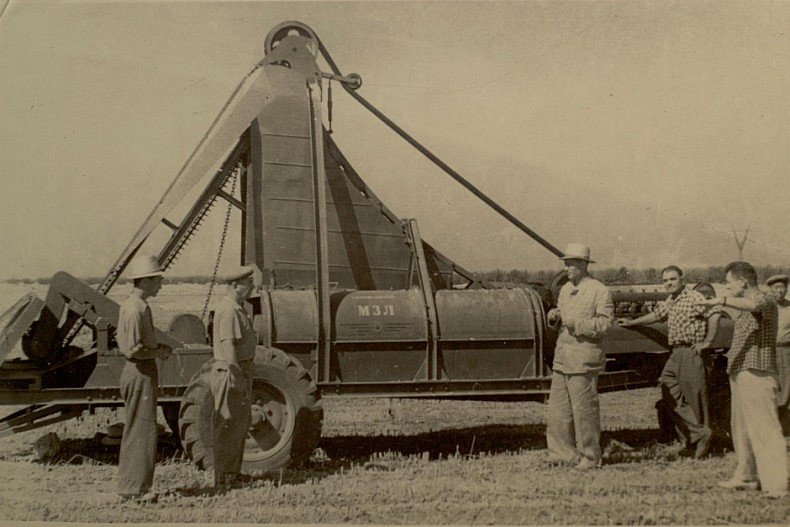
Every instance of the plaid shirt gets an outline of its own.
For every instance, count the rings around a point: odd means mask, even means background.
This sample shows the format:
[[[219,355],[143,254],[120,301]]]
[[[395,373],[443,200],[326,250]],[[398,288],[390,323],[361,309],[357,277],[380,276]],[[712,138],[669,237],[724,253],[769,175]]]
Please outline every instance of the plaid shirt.
[[[704,295],[685,286],[675,299],[671,297],[657,305],[654,312],[660,321],[666,320],[668,325],[668,341],[670,346],[686,345],[690,346],[702,342],[707,334],[707,319],[713,312],[712,308],[698,304],[704,300]]]
[[[758,303],[757,310],[751,312],[742,310],[737,318],[736,316],[730,350],[727,354],[728,360],[728,374],[733,375],[747,369],[759,370],[770,373],[777,373],[776,350],[776,342],[778,313],[776,305],[769,295],[757,290],[755,299]]]

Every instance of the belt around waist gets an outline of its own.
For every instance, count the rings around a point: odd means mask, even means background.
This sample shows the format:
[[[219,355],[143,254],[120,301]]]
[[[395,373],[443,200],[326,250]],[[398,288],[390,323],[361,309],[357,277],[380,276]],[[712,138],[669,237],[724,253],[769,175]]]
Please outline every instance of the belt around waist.
[[[241,367],[249,367],[253,364],[253,359],[247,359],[245,360],[239,360],[238,362]],[[215,364],[223,365],[227,365],[228,361],[222,359],[218,359],[214,358]]]
[[[150,362],[156,360],[153,358],[145,358],[147,359],[134,358],[126,357],[126,360],[133,363],[145,363]]]

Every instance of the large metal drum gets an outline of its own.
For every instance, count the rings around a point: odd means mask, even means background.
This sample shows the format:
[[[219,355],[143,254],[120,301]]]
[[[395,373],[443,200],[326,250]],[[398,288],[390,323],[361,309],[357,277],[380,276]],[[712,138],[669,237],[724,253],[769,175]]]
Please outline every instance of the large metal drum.
[[[440,290],[435,293],[437,329],[432,333],[423,294],[417,287],[405,290],[335,291],[331,297],[332,332],[331,337],[331,379],[336,382],[350,383],[427,381],[436,380],[513,380],[539,376],[545,373],[540,353],[543,336],[543,313],[539,296],[529,288],[486,290]],[[269,291],[263,296],[256,324],[260,343],[282,349],[295,356],[310,370],[317,345],[317,299],[313,290]],[[436,370],[432,377],[430,367],[432,353],[436,353]],[[438,339],[432,341],[434,332]]]

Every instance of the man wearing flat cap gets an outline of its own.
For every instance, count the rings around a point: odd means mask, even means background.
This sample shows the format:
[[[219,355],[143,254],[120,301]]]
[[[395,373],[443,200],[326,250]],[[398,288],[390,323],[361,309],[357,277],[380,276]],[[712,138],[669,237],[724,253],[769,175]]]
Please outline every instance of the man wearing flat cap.
[[[597,388],[599,373],[604,370],[605,357],[599,342],[612,325],[614,318],[614,308],[611,294],[605,285],[588,274],[587,267],[591,263],[589,247],[578,243],[569,243],[562,257],[569,281],[562,286],[558,296],[557,307],[548,312],[549,325],[559,330],[554,356],[552,377],[547,414],[547,444],[552,458],[575,465],[579,470],[600,467],[601,459],[600,436],[600,412]]]
[[[790,302],[786,297],[790,277],[783,274],[778,274],[770,277],[765,281],[778,308],[778,328],[776,344],[776,358],[779,377],[779,391],[777,395],[777,404],[780,421],[782,426],[784,436],[790,435]]]
[[[138,256],[129,266],[129,279],[133,280],[133,288],[128,298],[120,305],[116,338],[120,351],[127,359],[121,375],[119,384],[125,407],[125,419],[119,455],[119,482],[118,491],[122,501],[134,500],[142,503],[156,501],[156,495],[150,492],[153,481],[157,444],[157,409],[158,371],[155,359],[167,359],[171,351],[170,347],[157,342],[150,308],[146,300],[156,295],[161,287],[163,272],[156,257],[151,255]]]
[[[211,385],[214,402],[213,432],[215,487],[227,490],[235,484],[241,469],[245,441],[251,418],[250,409],[252,382],[252,364],[255,353],[256,339],[251,320],[244,308],[244,303],[251,295],[253,288],[253,267],[244,266],[234,270],[223,277],[221,281],[227,285],[227,293],[216,304],[213,322],[213,350],[214,362],[211,374]]]

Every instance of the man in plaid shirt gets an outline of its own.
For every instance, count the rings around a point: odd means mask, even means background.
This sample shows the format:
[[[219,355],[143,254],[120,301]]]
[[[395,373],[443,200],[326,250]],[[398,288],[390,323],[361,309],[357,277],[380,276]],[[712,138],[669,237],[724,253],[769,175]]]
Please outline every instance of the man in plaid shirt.
[[[719,483],[723,488],[740,489],[756,489],[761,487],[767,497],[786,498],[788,482],[787,457],[776,405],[778,383],[776,361],[777,307],[772,298],[758,289],[756,271],[750,263],[738,261],[729,264],[725,267],[728,296],[705,300],[700,304],[726,306],[737,310],[730,349],[727,355],[732,397],[731,415],[732,437],[738,463],[733,478]]]
[[[627,327],[667,321],[668,329],[668,342],[672,351],[661,374],[662,399],[664,406],[675,424],[676,430],[688,447],[695,445],[694,458],[702,458],[708,451],[712,437],[708,404],[708,388],[703,353],[711,344],[717,332],[720,315],[716,310],[699,304],[706,297],[684,284],[682,271],[679,267],[672,265],[662,269],[662,280],[670,296],[650,313],[632,320],[619,320],[621,327]]]

